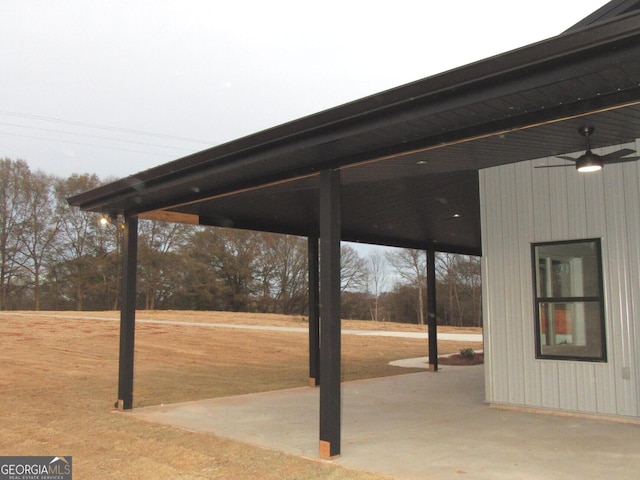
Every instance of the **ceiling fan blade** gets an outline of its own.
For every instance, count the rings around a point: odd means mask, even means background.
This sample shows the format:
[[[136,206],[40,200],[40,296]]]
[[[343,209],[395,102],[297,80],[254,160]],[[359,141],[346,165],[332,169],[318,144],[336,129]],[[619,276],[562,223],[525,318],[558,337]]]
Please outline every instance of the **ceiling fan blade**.
[[[566,167],[575,167],[575,165],[576,159],[572,157],[568,156],[560,155],[555,157],[557,158],[570,161],[575,163],[568,164],[552,165],[544,165],[536,166],[533,168],[545,168]]]
[[[640,159],[640,157],[634,156],[635,157],[617,158],[612,158],[614,159],[609,158],[605,158],[604,160],[604,164],[606,165],[619,163],[623,163],[633,161]]]
[[[533,167],[535,168],[548,168],[565,167],[574,167],[575,169],[575,165],[573,164],[564,164],[560,165],[543,165]]]
[[[617,151],[604,155],[602,155],[602,158],[606,161],[611,161],[608,159],[615,160],[624,157],[633,153],[636,153],[636,151],[631,149],[622,149],[618,151]]]

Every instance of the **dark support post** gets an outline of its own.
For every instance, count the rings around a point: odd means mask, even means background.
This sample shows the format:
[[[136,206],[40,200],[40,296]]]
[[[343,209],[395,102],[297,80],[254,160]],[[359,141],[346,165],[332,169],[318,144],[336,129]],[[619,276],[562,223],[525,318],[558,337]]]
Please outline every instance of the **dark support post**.
[[[429,370],[435,372],[438,370],[438,357],[437,334],[436,296],[436,279],[435,256],[435,251],[434,247],[431,243],[427,249],[427,311],[428,332],[429,342]]]
[[[327,170],[320,173],[320,313],[321,317],[320,358],[320,457],[331,458],[340,455],[341,429],[341,359],[340,262],[341,214],[340,172],[336,170]]]
[[[309,380],[310,386],[318,386],[320,383],[320,320],[319,297],[319,288],[320,283],[319,276],[319,240],[317,234],[308,236],[308,265],[309,277],[308,281],[309,289]]]
[[[123,248],[123,262],[121,288],[120,350],[119,363],[119,379],[117,408],[124,410],[132,409],[133,403],[134,348],[135,344],[135,314],[137,255],[138,217],[128,216],[125,218]]]

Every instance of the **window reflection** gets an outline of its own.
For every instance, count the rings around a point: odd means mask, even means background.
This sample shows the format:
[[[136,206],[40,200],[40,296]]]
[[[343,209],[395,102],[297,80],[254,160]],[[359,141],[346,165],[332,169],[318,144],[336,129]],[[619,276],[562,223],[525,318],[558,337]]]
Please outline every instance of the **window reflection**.
[[[536,350],[538,358],[565,358],[605,361],[603,305],[600,254],[600,244],[598,240],[586,240],[582,241],[538,244],[533,246],[536,293]]]

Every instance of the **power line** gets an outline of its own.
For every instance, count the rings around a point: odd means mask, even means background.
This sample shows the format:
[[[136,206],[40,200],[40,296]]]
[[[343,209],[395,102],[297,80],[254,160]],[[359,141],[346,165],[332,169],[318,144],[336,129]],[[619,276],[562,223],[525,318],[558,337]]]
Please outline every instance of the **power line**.
[[[214,142],[203,140],[150,132],[106,125],[89,123],[87,122],[75,121],[57,118],[6,111],[0,111],[0,115],[44,121],[78,126],[88,128],[94,128],[118,132],[168,139],[204,144],[210,146]]]
[[[23,128],[34,130],[78,136],[89,138],[93,138],[106,140],[141,145],[180,150],[188,152],[192,152],[195,150],[180,147],[165,145],[154,144],[143,142],[115,138],[96,135],[85,134],[53,129],[38,127],[34,127],[23,125],[1,122],[0,125],[2,125]],[[46,138],[38,137],[29,137],[32,138],[39,138],[43,140],[47,140]],[[57,141],[65,141],[60,139],[50,139]]]
[[[107,149],[149,155],[154,155],[158,156],[162,154],[154,152],[134,150],[124,148],[93,144],[72,141],[68,140],[54,139],[34,136],[28,135],[18,134],[0,131],[0,135],[4,135],[48,141],[63,143]]]

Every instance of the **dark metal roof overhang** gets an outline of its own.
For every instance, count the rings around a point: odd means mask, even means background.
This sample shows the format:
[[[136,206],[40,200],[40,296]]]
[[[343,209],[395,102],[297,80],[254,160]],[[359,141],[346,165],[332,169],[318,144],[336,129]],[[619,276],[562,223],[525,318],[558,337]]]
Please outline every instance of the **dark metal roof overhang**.
[[[483,168],[578,151],[584,146],[575,130],[585,123],[597,127],[591,143],[594,148],[628,142],[640,136],[640,15],[632,12],[594,25],[573,29],[557,37],[403,86],[227,143],[217,146],[72,197],[69,202],[85,210],[116,214],[137,214],[172,220],[303,235],[313,234],[318,224],[317,173],[326,168],[341,168],[343,189],[343,239],[419,249],[432,242],[439,250],[466,253],[481,252],[478,171]]]

